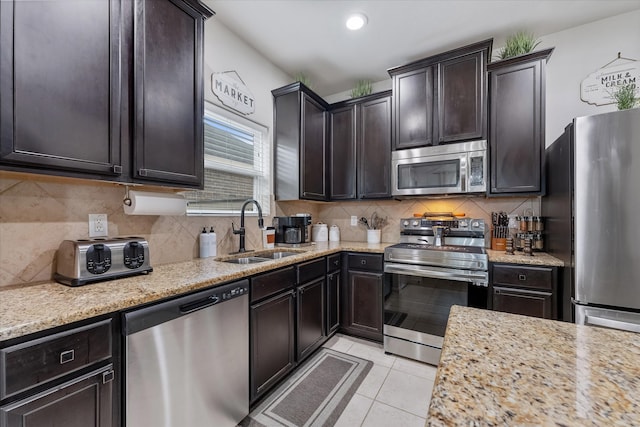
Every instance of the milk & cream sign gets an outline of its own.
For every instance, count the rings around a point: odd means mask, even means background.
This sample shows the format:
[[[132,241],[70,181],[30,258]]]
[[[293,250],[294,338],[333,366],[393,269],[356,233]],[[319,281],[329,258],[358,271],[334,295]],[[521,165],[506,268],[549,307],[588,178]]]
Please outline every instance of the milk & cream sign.
[[[620,86],[631,85],[635,88],[637,96],[640,95],[640,62],[633,60],[620,57],[596,71],[588,75],[581,83],[581,100],[590,104],[600,106],[615,103],[612,95]]]

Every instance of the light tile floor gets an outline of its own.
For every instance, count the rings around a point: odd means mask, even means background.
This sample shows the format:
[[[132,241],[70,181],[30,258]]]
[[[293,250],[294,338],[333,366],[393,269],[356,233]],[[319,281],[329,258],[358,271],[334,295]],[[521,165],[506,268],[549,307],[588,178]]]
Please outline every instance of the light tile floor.
[[[355,338],[337,334],[323,346],[372,361],[374,365],[339,418],[335,426],[342,427],[353,427],[357,426],[368,427],[405,427],[424,427],[437,367],[397,356],[385,354],[382,345]]]

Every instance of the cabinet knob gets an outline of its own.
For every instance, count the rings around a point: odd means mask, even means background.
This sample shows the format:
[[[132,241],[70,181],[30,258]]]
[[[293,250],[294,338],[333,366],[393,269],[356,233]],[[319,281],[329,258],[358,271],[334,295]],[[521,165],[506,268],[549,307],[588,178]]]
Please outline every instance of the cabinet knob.
[[[519,280],[524,281],[526,280],[526,275],[524,274],[519,274],[518,276]]]
[[[361,265],[366,265],[366,261],[367,260],[363,259],[359,262],[361,262]]]
[[[339,265],[339,261],[337,260],[335,260],[334,263],[335,266],[338,266]]]

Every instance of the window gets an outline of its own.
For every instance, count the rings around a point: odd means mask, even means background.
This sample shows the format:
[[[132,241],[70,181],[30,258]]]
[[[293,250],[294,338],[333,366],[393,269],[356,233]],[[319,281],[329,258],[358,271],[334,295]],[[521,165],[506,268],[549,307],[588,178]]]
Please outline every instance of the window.
[[[234,215],[239,214],[243,202],[248,199],[254,199],[260,203],[264,216],[269,214],[270,183],[269,174],[270,157],[267,128],[242,117],[238,116],[212,104],[206,102],[204,120],[204,190],[185,192],[188,202],[187,215]],[[255,204],[247,205],[246,213],[257,212]]]

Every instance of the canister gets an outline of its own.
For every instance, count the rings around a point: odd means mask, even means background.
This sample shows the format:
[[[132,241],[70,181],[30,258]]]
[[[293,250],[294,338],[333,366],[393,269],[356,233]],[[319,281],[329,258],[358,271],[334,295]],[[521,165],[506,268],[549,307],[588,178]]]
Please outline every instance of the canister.
[[[312,241],[315,242],[320,242],[327,241],[329,237],[328,232],[328,228],[327,224],[322,223],[318,223],[313,225],[312,226]]]
[[[334,242],[339,242],[340,240],[340,230],[338,226],[333,224],[330,228],[329,233],[329,241]]]

